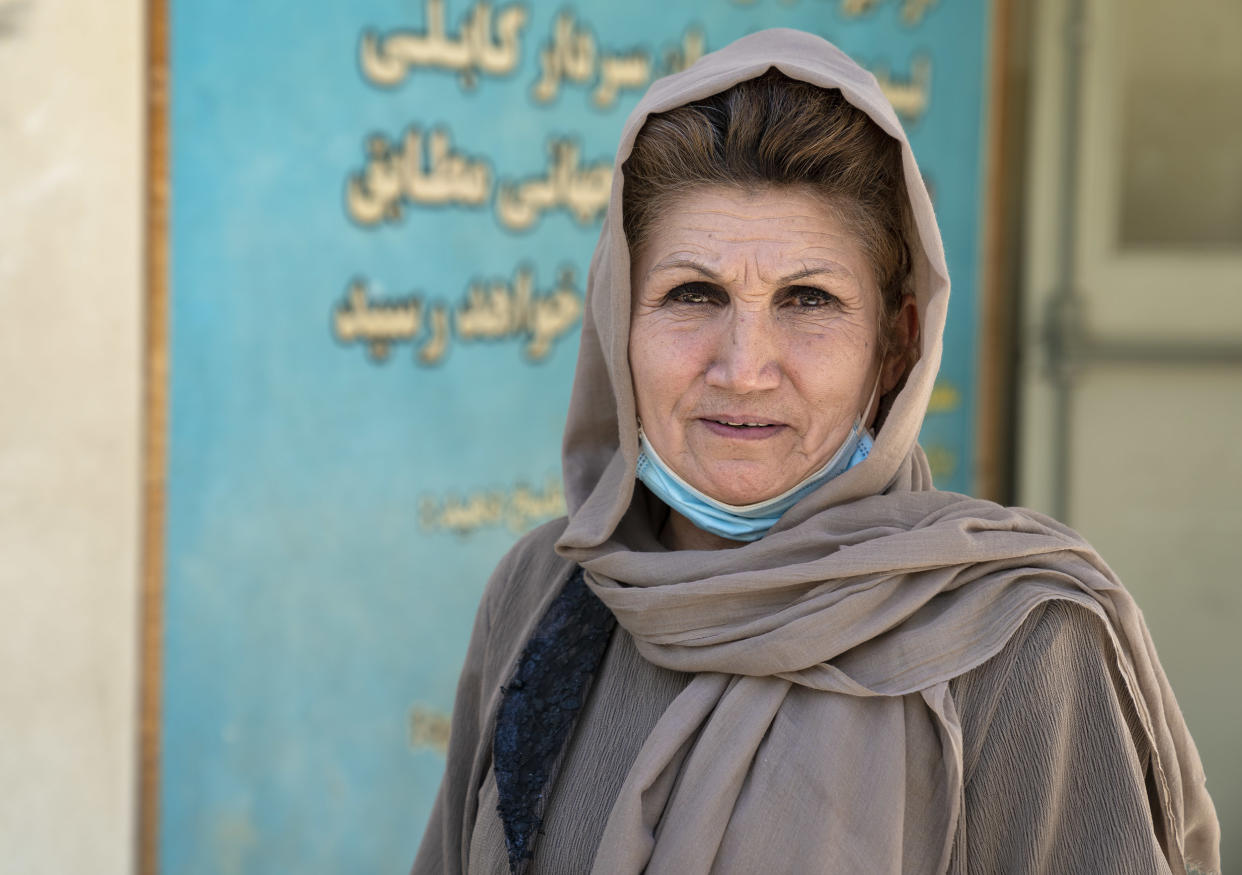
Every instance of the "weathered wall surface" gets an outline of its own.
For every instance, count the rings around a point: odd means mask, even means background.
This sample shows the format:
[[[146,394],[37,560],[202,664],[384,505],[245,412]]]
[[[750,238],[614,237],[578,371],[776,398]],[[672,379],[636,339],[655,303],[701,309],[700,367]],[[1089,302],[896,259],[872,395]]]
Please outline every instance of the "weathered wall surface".
[[[30,874],[86,871],[115,875],[131,872],[135,764],[137,565],[139,539],[141,307],[142,5],[136,0],[113,0],[105,4],[0,0],[0,787],[0,839],[5,871]]]

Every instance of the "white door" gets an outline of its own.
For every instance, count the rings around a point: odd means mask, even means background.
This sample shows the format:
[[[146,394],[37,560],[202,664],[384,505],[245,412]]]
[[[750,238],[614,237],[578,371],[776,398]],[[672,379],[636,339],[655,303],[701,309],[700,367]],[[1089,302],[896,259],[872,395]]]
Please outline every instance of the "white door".
[[[1242,549],[1242,0],[1054,0],[1039,3],[1035,18],[1020,379],[1018,501],[1061,517],[1091,540],[1137,598],[1200,750],[1222,824],[1224,858],[1242,862]]]

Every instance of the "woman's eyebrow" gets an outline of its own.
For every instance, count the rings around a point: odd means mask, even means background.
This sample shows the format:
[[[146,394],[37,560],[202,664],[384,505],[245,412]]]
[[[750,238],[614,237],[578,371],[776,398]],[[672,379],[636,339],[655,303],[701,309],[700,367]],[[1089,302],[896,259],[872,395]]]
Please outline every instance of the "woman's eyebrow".
[[[689,269],[697,272],[716,282],[720,282],[719,276],[707,266],[693,259],[682,257],[670,257],[651,267],[646,273],[648,277],[657,272],[673,269]]]
[[[852,276],[853,272],[841,265],[834,263],[828,263],[812,267],[807,267],[801,270],[783,277],[777,282],[781,285],[790,285],[800,280],[818,276],[834,276],[847,277]]]
[[[852,271],[834,262],[826,262],[815,266],[810,266],[780,278],[777,283],[783,287],[801,280],[817,276],[853,276]],[[670,257],[651,267],[647,272],[648,277],[660,271],[675,269],[687,269],[695,271],[715,282],[721,282],[720,277],[710,268],[698,261],[683,257]]]

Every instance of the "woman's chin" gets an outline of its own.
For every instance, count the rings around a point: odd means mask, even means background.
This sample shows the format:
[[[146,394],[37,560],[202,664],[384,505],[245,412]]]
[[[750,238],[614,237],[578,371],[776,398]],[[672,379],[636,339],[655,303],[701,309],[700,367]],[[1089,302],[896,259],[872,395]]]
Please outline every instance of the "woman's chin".
[[[788,471],[771,470],[755,476],[755,472],[747,471],[743,477],[737,472],[719,472],[701,484],[690,483],[703,493],[720,502],[735,506],[745,506],[761,502],[780,495],[796,482],[784,483],[788,476]]]

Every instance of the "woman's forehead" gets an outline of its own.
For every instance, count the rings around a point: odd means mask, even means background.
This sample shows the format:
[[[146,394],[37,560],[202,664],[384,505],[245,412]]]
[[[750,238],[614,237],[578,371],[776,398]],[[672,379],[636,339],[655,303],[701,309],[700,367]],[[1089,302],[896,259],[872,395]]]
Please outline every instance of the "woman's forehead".
[[[699,188],[683,194],[664,207],[635,262],[640,279],[665,270],[700,268],[704,273],[727,273],[746,261],[788,272],[787,261],[799,262],[803,273],[854,274],[870,266],[863,242],[837,211],[829,208],[822,197],[812,191],[792,188],[751,191],[729,188]]]

